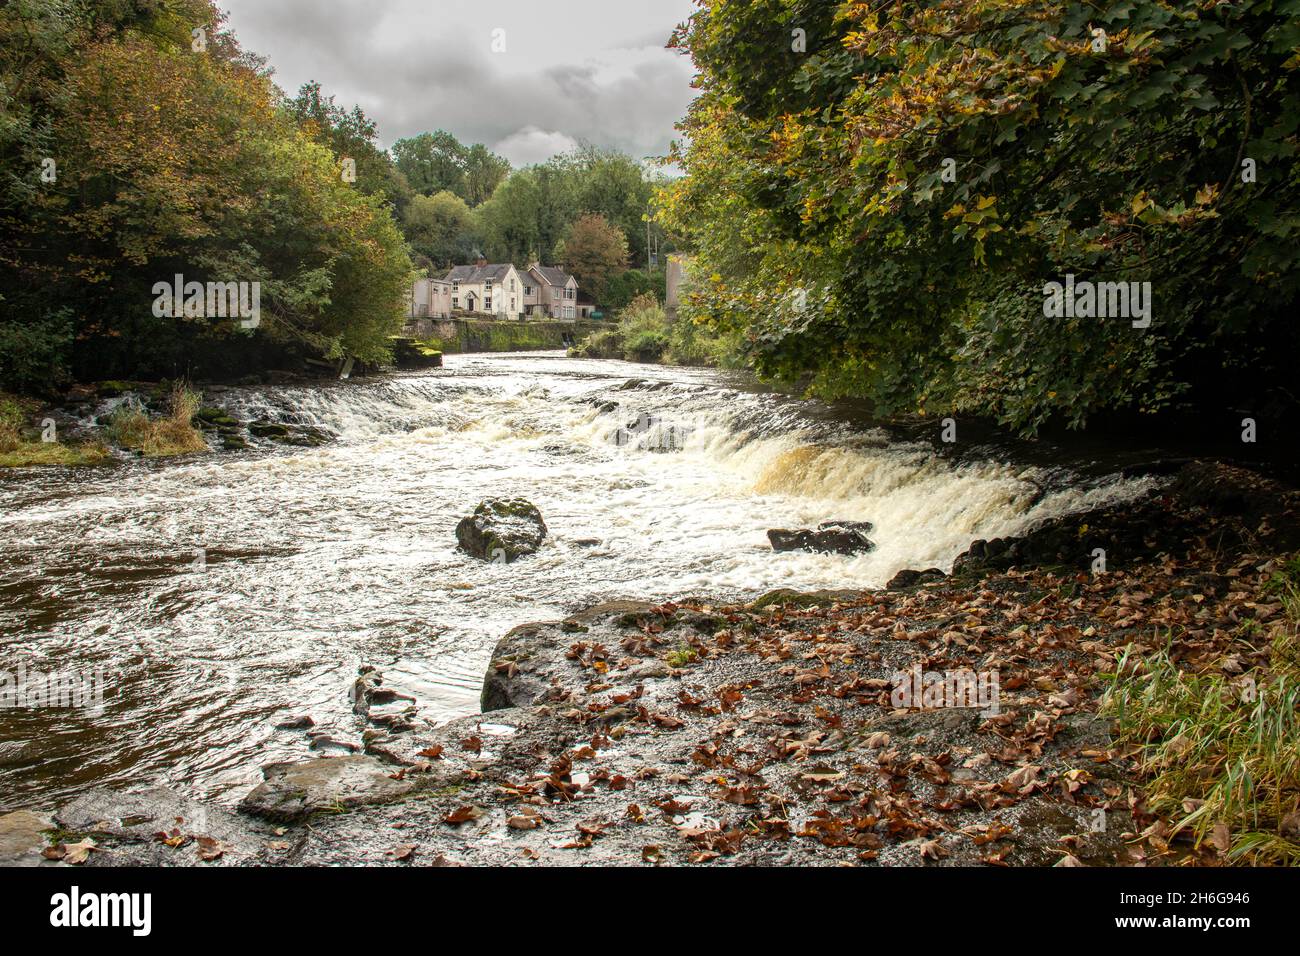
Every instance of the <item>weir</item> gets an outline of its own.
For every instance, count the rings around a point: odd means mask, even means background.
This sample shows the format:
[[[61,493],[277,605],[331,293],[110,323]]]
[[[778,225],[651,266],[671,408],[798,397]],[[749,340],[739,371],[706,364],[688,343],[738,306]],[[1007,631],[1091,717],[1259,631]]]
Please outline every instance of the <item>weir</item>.
[[[25,652],[28,669],[54,673],[93,662],[115,676],[105,690],[110,726],[72,710],[0,711],[0,739],[42,741],[40,763],[0,763],[0,786],[16,802],[50,804],[88,785],[130,786],[165,777],[220,798],[246,794],[261,763],[303,758],[303,735],[275,730],[275,723],[308,712],[326,735],[348,737],[354,719],[344,693],[361,665],[380,666],[394,689],[419,701],[420,714],[439,721],[476,713],[488,657],[502,634],[528,621],[561,619],[577,608],[622,598],[661,602],[694,593],[718,600],[752,598],[781,587],[808,591],[879,587],[901,568],[948,567],[973,539],[1013,536],[1050,517],[1135,497],[1151,487],[1151,479],[1096,479],[989,457],[957,462],[820,404],[738,388],[724,372],[566,358],[554,353],[450,355],[443,369],[306,385],[224,388],[204,398],[237,419],[311,427],[330,439],[316,448],[272,444],[167,463],[128,461],[107,469],[0,480],[0,638]],[[455,526],[486,497],[524,497],[538,507],[551,533],[538,553],[505,566],[476,560],[457,550]],[[772,551],[769,528],[810,528],[829,520],[870,520],[875,551],[852,556]],[[191,559],[200,548],[209,558],[197,569]]]

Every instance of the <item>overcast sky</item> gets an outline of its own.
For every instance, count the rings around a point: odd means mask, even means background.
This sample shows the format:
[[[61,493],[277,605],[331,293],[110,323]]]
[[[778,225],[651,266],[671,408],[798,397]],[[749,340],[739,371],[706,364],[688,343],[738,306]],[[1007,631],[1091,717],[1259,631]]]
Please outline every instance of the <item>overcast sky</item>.
[[[544,161],[583,140],[641,157],[664,154],[690,99],[690,59],[663,48],[676,24],[691,14],[692,0],[218,0],[243,48],[267,56],[278,84],[292,95],[304,81],[315,80],[346,109],[357,103],[378,124],[382,145],[420,132],[446,128],[465,143],[483,142],[518,166]],[[491,51],[496,29],[504,29],[505,53]]]

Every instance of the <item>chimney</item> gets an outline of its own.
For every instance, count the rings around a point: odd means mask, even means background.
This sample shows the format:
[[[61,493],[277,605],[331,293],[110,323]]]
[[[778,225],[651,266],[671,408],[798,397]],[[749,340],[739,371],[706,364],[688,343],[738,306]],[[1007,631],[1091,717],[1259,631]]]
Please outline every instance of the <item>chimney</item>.
[[[476,265],[479,267],[485,267],[487,264],[487,259],[480,254],[479,258],[476,261]]]

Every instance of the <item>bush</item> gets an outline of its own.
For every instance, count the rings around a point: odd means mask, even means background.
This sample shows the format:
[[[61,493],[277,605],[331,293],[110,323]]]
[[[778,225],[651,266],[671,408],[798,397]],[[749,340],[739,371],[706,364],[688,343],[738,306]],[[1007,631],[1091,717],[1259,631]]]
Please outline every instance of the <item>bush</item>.
[[[620,358],[629,361],[684,365],[736,367],[740,362],[740,332],[721,334],[689,321],[670,322],[654,293],[646,292],[635,297],[619,315],[617,328],[597,331],[569,352],[570,356],[586,358]]]
[[[13,308],[7,308],[11,314],[0,319],[0,385],[20,393],[46,390],[68,379],[67,358],[72,342],[72,312],[67,309],[46,312],[34,321],[26,322],[12,317]]]

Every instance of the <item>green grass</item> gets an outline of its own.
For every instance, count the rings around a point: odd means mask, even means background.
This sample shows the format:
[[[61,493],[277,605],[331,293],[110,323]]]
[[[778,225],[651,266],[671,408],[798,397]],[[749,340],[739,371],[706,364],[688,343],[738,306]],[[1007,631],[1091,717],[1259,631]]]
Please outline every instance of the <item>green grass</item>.
[[[75,445],[67,445],[56,442],[23,442],[10,451],[0,453],[0,468],[14,468],[48,466],[76,466],[101,464],[110,458],[109,450],[101,444],[91,443]]]
[[[676,668],[682,668],[694,662],[698,659],[698,655],[695,649],[684,643],[681,643],[664,658],[670,666]]]
[[[0,395],[0,468],[16,468],[42,466],[69,466],[101,463],[109,457],[108,449],[97,443],[73,445],[35,440],[24,426],[35,405],[6,395]]]
[[[1180,668],[1167,650],[1143,660],[1125,652],[1103,702],[1103,712],[1115,718],[1118,738],[1141,746],[1141,770],[1148,779],[1147,800],[1150,810],[1174,821],[1175,831],[1190,831],[1199,847],[1219,823],[1227,826],[1230,834],[1229,860],[1238,863],[1300,865],[1300,843],[1283,831],[1282,823],[1289,815],[1293,826],[1300,803],[1300,583],[1300,564],[1292,559],[1267,588],[1282,599],[1285,619],[1273,628],[1268,663],[1244,676],[1254,679],[1253,687],[1212,668],[1196,674]]]

